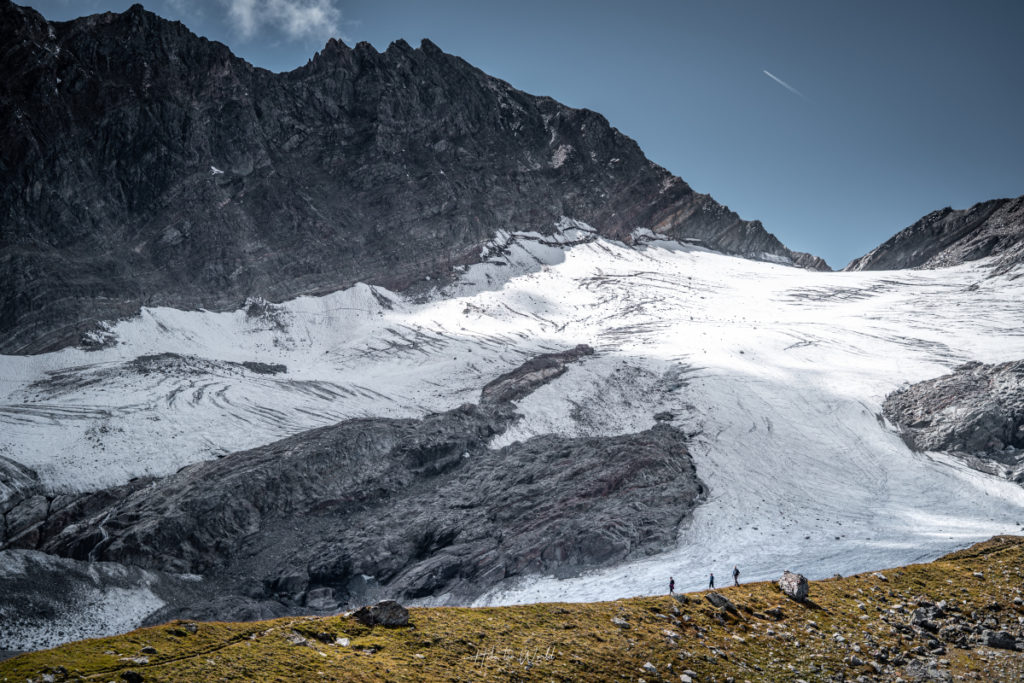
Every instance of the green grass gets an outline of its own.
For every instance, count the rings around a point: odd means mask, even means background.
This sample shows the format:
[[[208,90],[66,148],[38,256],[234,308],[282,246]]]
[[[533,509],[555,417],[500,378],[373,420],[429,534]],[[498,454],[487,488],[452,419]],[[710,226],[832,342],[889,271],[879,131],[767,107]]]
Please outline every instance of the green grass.
[[[761,681],[822,680],[841,673],[851,680],[862,674],[876,676],[868,665],[852,667],[843,662],[859,643],[864,661],[880,646],[904,652],[921,643],[889,624],[905,623],[918,600],[946,600],[966,614],[998,608],[1003,621],[1015,623],[1024,610],[1011,601],[1021,594],[1024,538],[999,537],[931,563],[884,570],[887,582],[870,573],[811,583],[810,603],[800,605],[785,598],[773,583],[755,583],[718,590],[738,607],[737,614],[722,613],[704,599],[704,593],[688,594],[685,603],[663,596],[580,604],[540,604],[494,608],[428,608],[411,610],[411,628],[368,628],[345,616],[318,618],[298,617],[247,623],[198,623],[193,634],[179,621],[118,636],[82,641],[0,662],[0,682],[33,680],[62,666],[70,679],[117,681],[124,670],[136,671],[147,681],[552,681],[678,680],[687,668],[697,673],[697,681]],[[942,657],[950,674],[983,681],[1024,680],[1022,654],[986,649],[960,650],[950,647]],[[775,606],[783,612],[778,620],[764,612]],[[641,669],[648,661],[658,669],[655,675]],[[627,620],[628,629],[612,624],[614,617]],[[348,646],[334,644],[338,638],[349,638]],[[127,659],[148,656],[142,665]],[[902,669],[877,679],[894,679]],[[148,645],[156,654],[140,653]]]

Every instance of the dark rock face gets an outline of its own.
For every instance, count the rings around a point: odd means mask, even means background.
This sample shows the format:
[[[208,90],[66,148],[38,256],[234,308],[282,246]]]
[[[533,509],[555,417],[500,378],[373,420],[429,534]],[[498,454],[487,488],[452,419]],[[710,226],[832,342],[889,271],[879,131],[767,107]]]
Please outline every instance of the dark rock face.
[[[974,362],[957,367],[953,373],[911,385],[887,396],[883,404],[883,412],[889,420],[900,427],[902,437],[910,448],[920,451],[944,451],[960,456],[979,469],[1008,476],[1024,483],[1024,360],[996,365],[990,365]]]
[[[364,42],[352,48],[333,40],[304,67],[277,75],[238,60],[223,44],[211,42],[135,6],[123,14],[109,13],[51,24],[33,10],[0,0],[0,216],[0,353],[32,353],[76,343],[100,321],[134,314],[142,304],[236,309],[251,295],[277,300],[332,291],[362,281],[404,290],[425,280],[445,281],[454,266],[479,260],[480,246],[499,229],[549,232],[562,215],[585,221],[606,236],[628,240],[635,227],[646,227],[674,238],[695,238],[711,248],[757,258],[765,254],[811,268],[828,268],[819,258],[789,251],[757,221],[748,222],[646,159],[637,145],[592,111],[570,109],[549,98],[528,95],[424,41],[418,50],[399,40],[382,54]]]
[[[0,546],[4,545],[8,538],[14,535],[14,531],[9,529],[12,524],[16,530],[21,526],[19,520],[32,515],[24,513],[15,513],[8,522],[9,513],[27,504],[34,507],[39,504],[28,502],[39,497],[38,477],[35,472],[7,458],[0,456]]]
[[[944,209],[930,213],[867,254],[851,262],[844,270],[881,270],[911,268],[936,268],[952,266],[990,256],[994,257],[994,273],[1001,274],[1024,262],[1024,196],[1013,199],[999,199],[977,204],[965,210]]]
[[[160,617],[235,618],[261,610],[320,611],[339,605],[363,604],[379,597],[471,599],[505,579],[540,572],[564,575],[665,549],[673,543],[678,526],[705,495],[681,432],[663,422],[644,432],[613,437],[575,438],[547,435],[496,450],[487,443],[516,417],[512,405],[497,395],[522,397],[558,374],[542,373],[590,351],[586,346],[561,354],[550,354],[500,378],[480,406],[470,405],[418,419],[353,419],[218,460],[192,465],[169,477],[78,497],[14,536],[11,543],[74,559],[104,560],[167,572],[202,574],[217,591],[194,604],[173,603]]]

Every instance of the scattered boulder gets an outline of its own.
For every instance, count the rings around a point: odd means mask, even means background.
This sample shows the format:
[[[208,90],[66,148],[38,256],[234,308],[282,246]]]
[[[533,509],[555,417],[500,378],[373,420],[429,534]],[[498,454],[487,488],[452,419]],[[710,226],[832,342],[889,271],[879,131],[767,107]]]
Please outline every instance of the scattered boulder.
[[[286,634],[286,639],[294,645],[299,646],[309,646],[309,642],[308,639],[296,631],[293,630]]]
[[[786,569],[779,581],[779,586],[783,593],[788,597],[798,602],[804,602],[807,598],[809,594],[809,584],[807,579],[803,575],[794,573]]]
[[[720,593],[716,592],[710,592],[705,596],[706,600],[716,607],[723,609],[733,614],[738,614],[738,611],[736,607],[730,600]]]
[[[950,673],[939,668],[937,660],[916,659],[907,664],[904,670],[904,674],[907,680],[923,683],[947,683],[953,680]]]
[[[1016,650],[1017,646],[1016,640],[1011,634],[1004,630],[994,631],[986,629],[982,631],[981,642],[985,646],[999,649]]]
[[[937,610],[933,607],[929,608],[923,607],[919,607],[912,612],[910,618],[910,624],[931,632],[937,632],[939,628],[934,619],[937,615]]]
[[[362,623],[368,626],[401,627],[409,626],[409,614],[407,609],[394,600],[384,600],[372,606],[364,606],[351,615]]]

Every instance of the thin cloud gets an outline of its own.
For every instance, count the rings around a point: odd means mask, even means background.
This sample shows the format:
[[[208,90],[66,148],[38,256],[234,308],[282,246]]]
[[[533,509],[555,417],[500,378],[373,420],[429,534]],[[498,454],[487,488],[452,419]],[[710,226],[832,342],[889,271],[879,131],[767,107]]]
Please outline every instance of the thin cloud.
[[[766,70],[762,70],[764,74],[785,88],[802,99],[808,101],[806,96],[795,88]]]
[[[342,18],[341,11],[333,5],[331,0],[221,0],[227,7],[229,21],[235,30],[245,39],[251,39],[265,29],[280,30],[290,39],[302,39],[307,38],[324,39],[338,34]]]

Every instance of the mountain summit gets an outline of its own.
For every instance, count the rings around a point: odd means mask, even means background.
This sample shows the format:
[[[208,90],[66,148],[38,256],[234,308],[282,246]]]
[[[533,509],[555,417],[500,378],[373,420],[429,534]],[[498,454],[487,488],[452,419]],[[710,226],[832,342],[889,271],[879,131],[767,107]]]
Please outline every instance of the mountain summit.
[[[790,251],[756,221],[749,222],[647,159],[635,142],[620,133],[599,114],[521,92],[424,40],[418,49],[400,40],[381,53],[365,42],[352,48],[333,38],[306,66],[279,75],[250,65],[220,45],[136,6],[123,13],[104,13],[67,22],[49,22],[33,10],[0,0],[0,126],[5,144],[0,153],[0,206],[4,206],[0,252],[0,353],[33,353],[73,344],[99,321],[132,315],[144,304],[221,309],[238,307],[249,295],[281,300],[304,294],[323,294],[362,281],[400,290],[449,279],[459,266],[480,261],[481,246],[499,230],[550,233],[562,215],[584,221],[604,236],[628,241],[639,226],[731,254],[827,270],[820,258]]]
[[[844,270],[886,270],[910,268],[936,268],[952,266],[989,257],[995,274],[1005,273],[1024,261],[1024,195],[1013,199],[996,199],[976,204],[966,210],[955,210],[949,207],[929,213],[867,254],[852,261]]]

